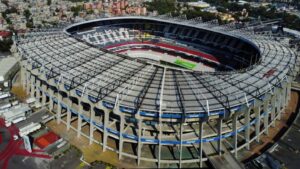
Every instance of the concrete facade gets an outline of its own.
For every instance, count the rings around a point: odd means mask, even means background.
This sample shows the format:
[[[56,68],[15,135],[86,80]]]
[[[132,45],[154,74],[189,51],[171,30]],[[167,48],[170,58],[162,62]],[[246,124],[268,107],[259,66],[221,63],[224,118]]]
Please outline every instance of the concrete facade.
[[[291,84],[295,75],[299,70],[299,60],[293,50],[278,42],[274,42],[266,36],[256,35],[250,30],[230,30],[232,34],[240,33],[243,38],[238,39],[224,30],[228,29],[217,25],[214,33],[205,34],[204,39],[210,40],[216,45],[223,45],[215,43],[219,38],[219,31],[223,29],[223,34],[227,39],[229,49],[234,50],[229,46],[236,44],[241,48],[245,43],[260,51],[261,61],[257,62],[248,69],[216,74],[194,74],[190,71],[151,64],[117,55],[100,49],[70,35],[64,30],[40,33],[33,32],[30,40],[20,43],[18,52],[22,58],[22,79],[28,93],[51,111],[56,114],[56,122],[66,124],[66,129],[76,131],[78,137],[86,137],[90,144],[94,142],[102,146],[103,151],[111,150],[117,152],[119,159],[134,159],[139,166],[148,161],[154,163],[159,167],[171,166],[175,164],[182,168],[184,164],[194,163],[201,167],[205,161],[214,156],[227,154],[228,150],[235,158],[242,149],[249,150],[253,142],[260,142],[261,136],[268,135],[270,127],[275,127],[291,97]],[[184,25],[177,20],[165,21],[166,25],[173,24],[180,25],[175,29]],[[197,29],[202,29],[208,32],[207,23],[199,23]],[[161,19],[139,18],[141,19],[165,22]],[[197,21],[187,21],[186,25],[196,28],[192,23]],[[101,140],[95,137],[96,132],[101,134]],[[98,21],[108,23],[109,17]],[[76,128],[71,123],[77,123]],[[128,17],[124,19],[137,19]],[[144,99],[147,94],[148,100]],[[94,70],[89,68],[94,66]],[[88,132],[84,131],[88,127]]]
[[[125,131],[129,126],[125,127],[125,118],[127,115],[115,109],[108,109],[99,103],[97,104],[91,102],[85,96],[79,97],[73,93],[66,90],[59,84],[56,86],[50,86],[51,83],[46,83],[40,78],[40,74],[31,69],[24,61],[22,65],[25,71],[25,82],[27,91],[30,91],[31,95],[40,98],[40,102],[48,107],[50,111],[56,113],[56,120],[58,124],[65,123],[67,130],[73,130],[77,132],[79,137],[87,137],[90,141],[90,143],[94,142],[103,146],[103,151],[110,150],[115,151],[119,154],[119,158],[126,157],[136,159],[138,165],[143,161],[157,162],[159,166],[165,163],[199,163],[199,166],[203,166],[203,162],[207,160],[203,155],[203,143],[216,141],[218,145],[218,151],[221,156],[223,148],[221,143],[229,137],[233,137],[232,148],[228,149],[236,156],[239,151],[244,148],[249,149],[251,142],[259,142],[262,135],[268,135],[268,129],[275,126],[277,120],[279,120],[290,98],[291,85],[288,85],[292,82],[288,80],[281,83],[281,88],[277,88],[271,93],[266,93],[263,100],[257,100],[251,105],[244,104],[240,112],[236,112],[227,120],[231,121],[232,129],[224,130],[222,126],[224,119],[217,116],[212,116],[198,119],[194,119],[197,123],[198,127],[195,134],[198,135],[194,139],[203,141],[195,141],[195,146],[198,151],[196,159],[182,159],[180,152],[180,159],[176,160],[165,160],[161,159],[161,154],[158,150],[157,159],[142,157],[142,147],[152,145],[158,146],[160,151],[164,147],[172,146],[173,144],[160,143],[160,141],[151,143],[144,143],[143,139],[143,128],[147,125],[143,122],[147,119],[138,115],[134,117],[138,120],[138,126],[136,126],[137,134],[131,140],[129,135],[124,139]],[[203,128],[211,118],[213,120],[217,118],[216,133],[207,134],[204,137]],[[120,116],[118,123],[118,133],[113,132],[112,124],[117,122],[109,120],[110,113],[114,113]],[[125,143],[135,144],[137,147],[137,154],[131,154],[123,151]],[[180,136],[182,139],[178,145],[185,147],[189,147],[193,145],[189,143],[181,144],[185,141],[188,142],[192,139],[189,136],[187,139],[181,131]],[[118,149],[108,146],[108,138],[114,139],[119,144]],[[102,140],[95,140],[93,136],[95,131],[101,132],[103,136]],[[159,123],[159,140],[165,140],[168,138],[162,138],[161,133],[163,130],[162,123]],[[89,134],[82,133],[82,126],[89,124]],[[245,143],[240,144],[238,140],[238,135],[243,135]],[[78,124],[77,128],[71,127],[71,121],[77,120]],[[101,117],[95,116],[96,109],[102,111]],[[88,111],[83,110],[83,104],[91,106]],[[79,104],[75,104],[70,97],[77,99]],[[238,122],[241,117],[244,124]],[[66,121],[62,121],[64,116],[67,116]],[[256,133],[251,138],[251,133]]]

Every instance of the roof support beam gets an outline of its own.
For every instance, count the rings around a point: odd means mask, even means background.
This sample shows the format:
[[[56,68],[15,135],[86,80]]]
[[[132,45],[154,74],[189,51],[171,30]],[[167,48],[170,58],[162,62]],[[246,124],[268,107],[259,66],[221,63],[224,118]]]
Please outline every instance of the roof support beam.
[[[135,111],[137,112],[140,108],[142,104],[149,89],[154,79],[154,78],[158,71],[158,66],[157,68],[156,66],[154,71],[143,87],[143,88],[140,92],[136,98],[134,102]]]
[[[184,122],[185,116],[185,109],[184,102],[185,98],[184,100],[184,95],[182,94],[182,90],[180,86],[180,83],[178,82],[176,72],[178,71],[172,71],[173,76],[174,80],[174,86],[176,90],[176,96],[178,97],[176,97],[178,105],[180,109],[183,114],[181,119],[182,121],[180,122]]]
[[[206,88],[212,95],[222,106],[225,110],[224,115],[226,115],[226,113],[230,113],[231,112],[230,108],[229,99],[228,101],[228,96],[221,91],[221,90],[217,88],[213,85],[209,84],[209,83],[206,79],[202,77],[197,75],[196,73],[192,73],[192,74],[204,88]]]
[[[95,71],[90,72],[86,72],[86,77],[81,74],[78,75],[73,77],[71,81],[71,84],[69,90],[72,90],[85,83],[94,78],[98,75],[101,74],[106,71],[118,64],[124,60],[124,58],[120,58],[120,60],[117,60],[107,65],[94,70]]]
[[[162,143],[161,145],[162,133],[162,119],[163,107],[162,108],[163,103],[164,87],[165,80],[166,68],[164,68],[163,73],[162,79],[161,82],[162,82],[160,88],[160,95],[159,99],[160,97],[159,104],[159,115],[158,122],[159,128],[159,132],[158,139],[159,137],[158,152],[158,168],[160,168],[161,162],[161,149]]]
[[[248,95],[253,96],[251,97],[255,98],[259,100],[263,100],[258,97],[262,95],[259,91],[259,88],[258,87],[251,84],[246,83],[243,81],[237,79],[233,79],[233,78],[229,80],[226,78],[223,77],[225,76],[219,76],[217,77],[221,79],[225,82],[237,88],[241,91],[242,91]],[[249,86],[256,88],[255,93],[254,95],[252,92],[253,91],[246,91],[245,88],[241,87],[240,84],[243,83]]]
[[[101,100],[108,95],[113,91],[119,87],[124,83],[126,82],[134,76],[140,71],[148,65],[144,64],[142,65],[136,69],[135,69],[132,71],[127,73],[119,79],[114,80],[113,82],[109,83],[103,87],[101,87],[98,91],[97,101]]]

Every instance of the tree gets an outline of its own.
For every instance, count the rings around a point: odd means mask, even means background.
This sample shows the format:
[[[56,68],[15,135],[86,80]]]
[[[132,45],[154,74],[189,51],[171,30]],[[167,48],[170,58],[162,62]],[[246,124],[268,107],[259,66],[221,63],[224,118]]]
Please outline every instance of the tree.
[[[8,0],[4,0],[1,2],[7,6],[10,6],[8,4]]]
[[[13,43],[12,39],[8,38],[10,39],[5,39],[2,41],[0,41],[0,51],[5,52],[10,51],[11,46]]]
[[[79,6],[71,7],[71,11],[72,11],[74,16],[78,16],[79,12],[82,10],[82,6],[81,5],[77,5]]]
[[[27,9],[25,10],[24,11],[24,16],[25,16],[27,21],[28,21],[31,15],[31,12]]]
[[[11,22],[10,18],[6,18],[7,25],[8,23],[9,25],[13,23]]]
[[[93,10],[89,10],[88,9],[87,14],[93,14],[95,12]]]
[[[13,13],[17,13],[18,11],[15,7],[12,7],[8,8],[5,12],[8,14]]]
[[[31,22],[27,22],[26,25],[27,28],[33,28],[33,23]]]
[[[47,0],[47,5],[50,6],[52,2],[51,0]]]
[[[144,3],[146,7],[147,7],[149,11],[156,11],[154,10],[158,11],[158,14],[164,14],[168,13],[173,12],[176,10],[175,1],[176,0],[155,0],[151,2],[146,2]]]

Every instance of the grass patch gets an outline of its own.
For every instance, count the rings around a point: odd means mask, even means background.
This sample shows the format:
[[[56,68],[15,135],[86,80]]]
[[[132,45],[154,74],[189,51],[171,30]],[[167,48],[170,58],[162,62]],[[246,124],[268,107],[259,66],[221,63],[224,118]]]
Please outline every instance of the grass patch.
[[[178,59],[173,63],[181,67],[185,67],[184,68],[192,70],[193,69],[196,67],[196,64],[191,62],[186,61],[179,59]]]

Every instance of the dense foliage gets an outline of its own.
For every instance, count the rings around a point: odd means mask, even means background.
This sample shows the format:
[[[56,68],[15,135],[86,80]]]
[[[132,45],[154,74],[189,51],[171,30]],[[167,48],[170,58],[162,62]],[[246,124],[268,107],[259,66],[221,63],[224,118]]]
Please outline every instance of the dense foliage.
[[[276,11],[276,8],[273,6],[263,6],[256,8],[252,7],[248,4],[242,5],[235,3],[230,2],[227,0],[204,0],[209,3],[213,6],[216,6],[218,11],[225,13],[231,13],[236,20],[240,21],[247,21],[253,18],[259,18],[262,20],[266,20],[282,18],[282,25],[288,27],[292,29],[300,30],[300,18],[295,15],[288,13],[284,11]],[[173,16],[177,16],[182,14],[186,14],[187,19],[198,17],[202,17],[203,21],[213,20],[214,19],[218,19],[222,23],[218,15],[211,13],[202,11],[200,8],[189,8],[186,4],[182,5],[176,4],[175,0],[154,0],[151,2],[146,2],[145,4],[148,8],[149,11],[157,10],[159,15],[168,13],[172,13]],[[248,12],[248,17],[241,17],[243,9]],[[300,5],[300,0],[295,0],[297,1],[293,1],[294,5]],[[184,3],[184,0],[180,1]]]
[[[72,7],[71,8],[72,13],[73,11],[73,16],[78,16],[80,11],[82,10],[82,6],[80,5]]]
[[[1,41],[0,42],[0,51],[2,52],[6,52],[10,51],[11,46],[13,43],[12,39],[5,39]]]
[[[173,12],[175,12],[176,11],[175,0],[154,0],[151,2],[145,2],[145,4],[148,9],[148,10],[152,11],[157,10],[159,15],[168,13]]]

